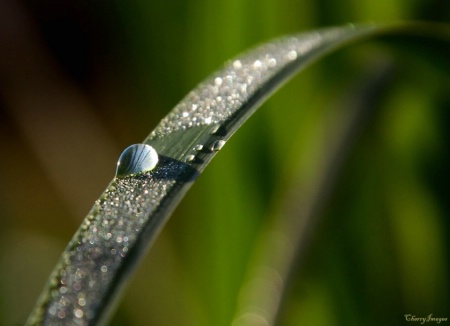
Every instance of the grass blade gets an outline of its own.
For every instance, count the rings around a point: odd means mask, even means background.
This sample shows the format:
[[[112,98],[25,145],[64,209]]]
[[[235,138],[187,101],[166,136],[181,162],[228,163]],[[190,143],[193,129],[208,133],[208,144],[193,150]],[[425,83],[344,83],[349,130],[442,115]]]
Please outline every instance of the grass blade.
[[[301,267],[305,249],[321,215],[321,210],[324,208],[336,186],[343,165],[360,133],[374,114],[379,102],[392,82],[393,65],[389,62],[377,63],[377,72],[372,69],[362,77],[358,77],[358,83],[351,87],[352,91],[344,97],[343,104],[338,105],[342,116],[332,137],[330,137],[328,149],[321,158],[321,164],[314,175],[313,182],[298,178],[294,178],[278,214],[283,218],[274,219],[268,226],[260,238],[256,247],[255,262],[251,264],[249,275],[241,290],[239,308],[232,325],[251,325],[256,321],[269,325],[274,325],[278,317],[281,304],[286,294],[292,271]],[[368,80],[364,85],[359,84],[361,80]]]
[[[155,148],[159,155],[159,164],[151,171],[113,180],[91,210],[64,252],[27,324],[43,324],[55,325],[72,323],[76,325],[94,324],[106,321],[132,271],[153,242],[175,207],[198,176],[231,136],[256,109],[275,89],[308,64],[329,52],[352,41],[379,33],[392,31],[397,32],[402,31],[403,27],[388,29],[371,26],[331,28],[284,38],[264,45],[230,62],[220,71],[214,74],[196,88],[164,118],[144,142]]]

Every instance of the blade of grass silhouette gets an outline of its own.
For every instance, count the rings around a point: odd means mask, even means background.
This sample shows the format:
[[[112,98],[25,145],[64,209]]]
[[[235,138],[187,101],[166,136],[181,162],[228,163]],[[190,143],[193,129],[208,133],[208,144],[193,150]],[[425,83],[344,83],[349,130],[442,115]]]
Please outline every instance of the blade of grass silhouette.
[[[106,321],[132,272],[152,243],[178,203],[198,176],[230,137],[256,109],[275,89],[308,64],[333,50],[362,38],[382,33],[409,31],[403,26],[392,28],[383,28],[370,25],[357,27],[350,25],[344,27],[330,28],[279,39],[255,49],[230,62],[220,71],[208,78],[182,100],[160,123],[144,142],[155,148],[159,156],[159,162],[154,170],[122,178],[115,178],[96,202],[65,250],[27,323],[31,325],[44,324],[60,325],[71,323],[76,325],[97,324]]]
[[[283,299],[287,291],[287,284],[295,265],[301,264],[301,258],[309,239],[320,216],[320,211],[325,205],[339,177],[340,171],[347,156],[358,136],[374,112],[380,99],[389,87],[392,75],[392,64],[385,62],[379,62],[371,67],[377,67],[377,71],[371,70],[358,80],[358,84],[351,88],[352,92],[344,98],[342,108],[337,108],[340,113],[337,129],[329,140],[324,153],[320,157],[320,162],[314,175],[308,180],[297,178],[289,188],[279,211],[276,215],[280,217],[273,220],[262,235],[257,246],[255,260],[249,272],[249,276],[242,288],[240,296],[240,305],[232,326],[245,325],[252,325],[257,322],[266,325],[274,325]],[[368,82],[364,85],[359,85],[362,79]]]

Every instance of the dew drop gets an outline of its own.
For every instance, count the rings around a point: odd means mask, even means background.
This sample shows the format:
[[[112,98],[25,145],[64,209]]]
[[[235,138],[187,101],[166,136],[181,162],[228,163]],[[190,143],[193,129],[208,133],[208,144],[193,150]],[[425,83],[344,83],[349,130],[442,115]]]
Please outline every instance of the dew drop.
[[[236,69],[238,69],[242,68],[242,64],[240,60],[235,60],[233,63],[233,67]]]
[[[202,144],[199,144],[195,145],[193,149],[196,151],[200,151],[203,150],[203,145]]]
[[[187,157],[186,155],[185,162],[193,162],[195,160],[195,156],[193,155],[188,155]]]
[[[297,52],[293,50],[291,50],[287,55],[288,59],[292,61],[293,60],[297,59]]]
[[[271,67],[275,67],[277,63],[276,59],[274,58],[270,58],[268,61],[268,65]]]
[[[218,140],[216,141],[212,144],[211,149],[213,151],[218,151],[225,145],[225,141],[223,140]]]
[[[74,312],[73,310],[75,317],[80,318],[82,318],[84,314],[83,311],[84,310],[78,309],[74,309]]]
[[[117,165],[116,173],[116,177],[125,177],[134,174],[149,171],[155,168],[158,162],[158,155],[155,149],[149,145],[145,144],[135,144],[126,148],[122,153],[119,158]]]
[[[262,67],[262,62],[260,60],[256,60],[255,62],[254,60],[253,67],[257,69]]]
[[[211,134],[216,134],[219,130],[221,126],[220,125],[216,125],[211,132]]]

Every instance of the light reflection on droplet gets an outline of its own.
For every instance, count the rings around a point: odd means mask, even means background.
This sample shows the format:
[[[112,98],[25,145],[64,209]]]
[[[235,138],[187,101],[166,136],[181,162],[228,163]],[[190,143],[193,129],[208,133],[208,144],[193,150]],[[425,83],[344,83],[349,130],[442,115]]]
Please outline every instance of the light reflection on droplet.
[[[212,144],[211,149],[213,151],[219,151],[224,146],[226,142],[223,140],[218,140],[216,141]]]
[[[289,52],[287,56],[289,60],[295,60],[297,57],[297,52],[293,50]]]
[[[190,154],[192,155],[187,155],[185,159],[185,162],[193,162],[195,159],[195,155],[194,155]]]
[[[196,151],[200,151],[203,150],[203,145],[202,144],[199,144],[195,145],[193,149]]]
[[[260,68],[262,66],[262,62],[260,60],[256,60],[253,64],[253,67],[256,68]]]
[[[220,125],[216,125],[211,132],[211,134],[216,134],[219,130],[221,126]]]
[[[155,149],[149,145],[145,144],[136,144],[130,146],[126,148],[120,156],[117,165],[116,173],[116,177],[126,177],[126,176],[142,172],[150,171],[150,170],[154,169],[158,162],[158,155]]]
[[[83,315],[83,310],[79,309],[74,309],[74,313],[75,317],[80,318],[82,318],[84,314]]]

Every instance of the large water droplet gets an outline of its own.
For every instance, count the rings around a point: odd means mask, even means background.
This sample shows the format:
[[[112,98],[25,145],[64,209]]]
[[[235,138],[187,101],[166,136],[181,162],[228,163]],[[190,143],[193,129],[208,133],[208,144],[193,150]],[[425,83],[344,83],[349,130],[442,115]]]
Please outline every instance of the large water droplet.
[[[145,144],[135,144],[126,148],[122,153],[119,158],[117,165],[116,173],[116,177],[125,177],[129,175],[148,171],[153,170],[158,162],[158,155],[155,149],[149,145]]]

